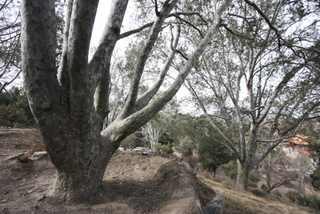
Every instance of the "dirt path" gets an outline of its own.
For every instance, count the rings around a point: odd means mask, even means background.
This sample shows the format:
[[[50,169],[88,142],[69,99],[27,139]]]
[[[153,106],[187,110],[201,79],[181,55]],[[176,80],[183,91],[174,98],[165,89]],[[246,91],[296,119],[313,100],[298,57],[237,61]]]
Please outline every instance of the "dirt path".
[[[157,183],[153,178],[161,165],[171,161],[170,159],[154,156],[135,155],[128,152],[122,152],[118,151],[113,157],[110,162],[105,173],[103,186],[99,192],[93,197],[87,200],[87,204],[69,204],[59,201],[54,201],[46,196],[52,187],[55,169],[49,160],[29,161],[25,163],[11,160],[7,161],[1,161],[10,156],[21,153],[26,153],[31,149],[37,148],[41,140],[41,136],[37,130],[19,130],[17,131],[0,131],[0,214],[19,213],[57,213],[62,214],[66,213],[70,214],[75,213],[115,213],[119,214],[138,213],[161,213],[158,206],[165,204],[168,200],[167,196],[163,194],[161,183]],[[181,206],[180,203],[175,206]],[[177,184],[172,185],[177,186]]]

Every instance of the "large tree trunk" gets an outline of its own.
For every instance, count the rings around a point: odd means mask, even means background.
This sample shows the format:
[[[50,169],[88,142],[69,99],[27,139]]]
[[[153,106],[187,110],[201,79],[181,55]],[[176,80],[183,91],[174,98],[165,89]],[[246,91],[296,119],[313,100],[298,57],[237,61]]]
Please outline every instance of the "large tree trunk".
[[[150,98],[137,101],[139,81],[144,69],[145,63],[166,18],[178,0],[166,0],[150,32],[150,36],[145,45],[148,50],[141,55],[133,79],[132,86],[126,103],[119,117],[102,130],[101,123],[107,113],[107,109],[94,108],[94,93],[101,77],[107,77],[109,71],[108,67],[114,47],[119,35],[128,0],[118,0],[112,1],[110,15],[101,41],[91,61],[88,64],[89,46],[98,0],[69,0],[68,5],[66,26],[62,58],[59,69],[59,78],[57,78],[56,55],[55,1],[24,0],[21,7],[22,23],[21,49],[22,55],[22,68],[24,75],[26,90],[30,106],[37,122],[44,140],[44,144],[51,160],[57,171],[55,184],[50,194],[54,197],[74,201],[81,201],[97,191],[102,181],[107,164],[122,140],[140,128],[159,112],[166,103],[170,101],[182,85],[187,76],[221,25],[221,14],[231,0],[226,0],[215,14],[214,21],[203,40],[196,49],[171,86],[164,92],[158,94],[152,91]],[[101,99],[107,106],[108,99]],[[106,97],[109,93],[97,93]]]
[[[43,136],[46,148],[52,162],[56,168],[56,179],[52,191],[50,192],[50,196],[61,199],[65,199],[69,201],[83,201],[89,196],[96,192],[101,185],[106,167],[110,159],[119,146],[119,142],[111,142],[108,137],[100,135],[100,131],[97,129],[97,126],[91,126],[92,130],[96,130],[98,131],[80,132],[81,127],[74,126],[74,128],[60,127],[59,130],[55,129],[50,130],[45,128],[46,130],[41,129]],[[55,144],[56,146],[51,146]]]
[[[238,159],[237,162],[237,175],[236,184],[235,188],[238,190],[247,190],[248,188],[249,179],[250,171],[249,167],[247,166],[245,162],[243,162],[241,163]]]

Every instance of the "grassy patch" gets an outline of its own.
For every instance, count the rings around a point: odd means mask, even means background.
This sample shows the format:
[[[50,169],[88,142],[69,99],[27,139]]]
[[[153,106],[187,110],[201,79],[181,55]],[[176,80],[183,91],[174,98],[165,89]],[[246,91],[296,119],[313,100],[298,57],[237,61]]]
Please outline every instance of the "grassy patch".
[[[224,211],[224,214],[240,214],[244,213],[249,214],[268,214],[272,213],[273,214],[277,213],[298,214],[312,214],[312,213],[316,214],[317,212],[309,208],[305,207],[299,206],[293,203],[288,203],[288,204],[280,202],[281,201],[268,200],[268,197],[261,198],[256,196],[249,192],[243,191],[238,191],[232,188],[225,187],[223,183],[213,181],[202,176],[198,176],[199,180],[209,186],[217,190],[222,194],[223,194],[226,199],[226,203]]]

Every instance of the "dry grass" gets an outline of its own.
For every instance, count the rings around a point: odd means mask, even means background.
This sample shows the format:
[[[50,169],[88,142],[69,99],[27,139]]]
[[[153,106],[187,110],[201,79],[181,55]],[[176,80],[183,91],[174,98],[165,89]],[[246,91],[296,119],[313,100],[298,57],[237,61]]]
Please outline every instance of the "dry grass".
[[[249,214],[271,214],[269,213],[276,214],[308,214],[317,213],[316,211],[311,209],[311,208],[299,206],[295,204],[291,203],[285,203],[280,201],[282,200],[277,200],[273,197],[267,197],[261,198],[256,196],[249,192],[243,191],[238,191],[234,189],[229,187],[229,185],[226,186],[224,182],[218,182],[208,179],[203,176],[199,175],[198,179],[207,185],[217,190],[224,195],[226,199],[226,203],[224,211],[224,214],[236,214],[236,213],[240,214],[244,213]]]

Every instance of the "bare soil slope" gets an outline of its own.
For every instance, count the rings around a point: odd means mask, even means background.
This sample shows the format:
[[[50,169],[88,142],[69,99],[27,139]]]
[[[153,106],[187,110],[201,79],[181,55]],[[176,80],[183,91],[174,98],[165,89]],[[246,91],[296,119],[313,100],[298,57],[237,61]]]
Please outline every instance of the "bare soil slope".
[[[111,160],[105,173],[104,182],[100,191],[93,197],[88,199],[87,204],[72,204],[54,200],[46,196],[51,189],[54,179],[54,168],[49,160],[28,161],[22,158],[22,162],[15,160],[2,161],[13,155],[40,150],[41,136],[37,130],[24,129],[22,130],[0,130],[0,214],[11,213],[102,213],[138,213],[168,213],[169,210],[182,210],[183,205],[188,206],[184,209],[189,213],[198,213],[198,211],[188,207],[193,201],[188,201],[187,193],[177,191],[173,194],[167,191],[175,188],[186,189],[181,181],[181,177],[185,178],[185,175],[176,177],[166,170],[170,168],[174,170],[178,170],[179,164],[175,164],[169,159],[156,156],[150,156],[134,155],[128,152],[117,152]],[[200,197],[200,201],[204,204],[213,199],[215,193],[197,180],[195,176],[189,176],[186,185],[192,185],[196,192]],[[167,163],[168,165],[159,170],[160,166]],[[180,213],[176,211],[173,213]]]

